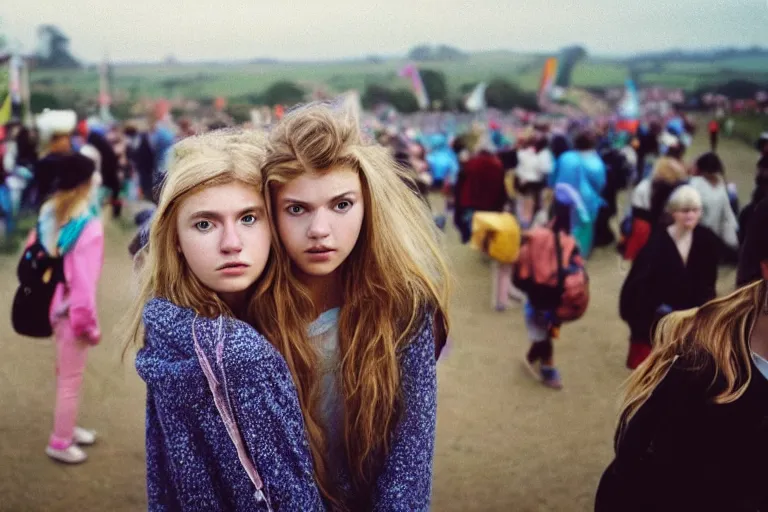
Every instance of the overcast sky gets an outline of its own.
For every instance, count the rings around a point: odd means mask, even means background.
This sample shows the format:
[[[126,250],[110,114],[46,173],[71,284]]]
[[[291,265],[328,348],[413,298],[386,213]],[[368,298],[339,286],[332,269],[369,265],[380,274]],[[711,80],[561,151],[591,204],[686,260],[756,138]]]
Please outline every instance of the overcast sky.
[[[768,45],[768,0],[361,0],[307,0],[302,2],[283,0],[0,0],[0,28],[10,40],[18,40],[26,51],[34,49],[35,29],[41,23],[57,24],[71,39],[71,50],[77,58],[95,62],[107,51],[115,61],[156,61],[172,54],[181,60],[272,58],[286,59],[319,60],[380,54],[402,54],[421,42],[450,44],[466,50],[506,49],[528,51],[553,51],[567,44],[583,43],[591,54],[608,55],[674,48],[696,49],[724,46]]]

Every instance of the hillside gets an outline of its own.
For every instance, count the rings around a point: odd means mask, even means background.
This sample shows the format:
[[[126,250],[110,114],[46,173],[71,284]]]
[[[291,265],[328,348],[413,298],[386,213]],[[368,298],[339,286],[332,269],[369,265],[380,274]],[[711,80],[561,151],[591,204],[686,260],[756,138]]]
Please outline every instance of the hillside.
[[[112,82],[115,96],[124,98],[167,97],[208,98],[218,96],[240,98],[261,93],[270,85],[280,80],[294,81],[306,89],[323,88],[333,93],[355,88],[361,90],[371,83],[392,87],[407,87],[407,82],[398,76],[398,72],[406,63],[405,59],[372,58],[367,60],[311,63],[280,62],[264,59],[249,63],[115,65],[112,69]],[[620,86],[628,76],[634,76],[641,86],[654,85],[683,88],[692,91],[713,86],[734,79],[746,79],[768,87],[768,50],[752,49],[693,53],[673,52],[633,56],[628,58],[589,57],[575,65],[571,83],[575,87],[596,88]],[[527,54],[504,51],[492,51],[468,54],[462,59],[417,63],[421,67],[444,72],[450,90],[455,93],[464,86],[497,77],[506,79],[529,91],[537,89],[545,55]],[[93,66],[84,70],[36,70],[31,74],[33,89],[55,94],[68,93],[94,97],[98,89],[97,69]]]

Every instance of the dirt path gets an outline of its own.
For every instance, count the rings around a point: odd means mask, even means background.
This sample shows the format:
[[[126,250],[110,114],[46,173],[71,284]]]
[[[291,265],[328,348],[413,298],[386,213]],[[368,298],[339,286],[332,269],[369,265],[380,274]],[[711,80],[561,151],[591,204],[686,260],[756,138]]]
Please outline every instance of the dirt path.
[[[555,349],[566,388],[560,393],[547,390],[528,379],[519,365],[527,345],[520,306],[500,314],[490,309],[489,265],[475,252],[459,244],[455,231],[449,232],[449,252],[459,284],[452,313],[453,345],[439,364],[439,412],[433,500],[434,511],[590,511],[598,478],[610,459],[620,385],[629,373],[624,367],[627,329],[618,317],[618,295],[623,275],[613,250],[598,250],[589,263],[593,294],[589,312],[582,321],[566,327]],[[16,337],[7,321],[0,325],[0,511],[135,511],[145,509],[143,433],[145,390],[131,363],[120,363],[120,348],[113,333],[130,300],[131,265],[126,249],[130,234],[113,224],[107,226],[106,264],[100,289],[99,306],[105,335],[102,344],[90,352],[80,423],[99,430],[99,444],[87,450],[91,459],[82,466],[68,467],[51,462],[43,452],[51,426],[54,385],[54,353],[51,341],[35,341]],[[749,197],[756,156],[747,146],[726,140],[721,149],[729,178],[738,184],[742,201]],[[15,257],[1,257],[0,266],[1,309],[8,314],[15,286]],[[722,270],[720,291],[731,290],[735,273]],[[702,150],[698,140],[691,155]]]

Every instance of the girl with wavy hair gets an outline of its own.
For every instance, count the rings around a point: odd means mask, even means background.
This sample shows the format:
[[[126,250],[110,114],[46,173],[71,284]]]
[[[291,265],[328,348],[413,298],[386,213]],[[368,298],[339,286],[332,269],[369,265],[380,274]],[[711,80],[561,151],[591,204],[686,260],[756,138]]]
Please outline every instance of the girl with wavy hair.
[[[425,205],[406,183],[409,179],[384,148],[365,142],[355,117],[322,104],[310,104],[288,114],[273,130],[263,170],[266,200],[273,223],[277,261],[265,283],[271,294],[251,303],[263,332],[284,356],[296,384],[312,452],[316,479],[326,502],[334,509],[363,510],[428,510],[430,500],[436,417],[436,359],[447,335],[448,269],[439,244],[439,234]]]
[[[311,458],[298,397],[286,361],[268,341],[247,322],[248,303],[265,293],[259,279],[271,261],[271,233],[262,191],[262,173],[265,139],[256,132],[217,132],[184,139],[173,147],[157,209],[152,221],[139,290],[130,316],[129,343],[139,348],[135,364],[138,372],[147,385],[146,443],[148,502],[151,511],[180,510],[200,511],[263,510],[317,511],[324,508],[313,474]]]
[[[751,231],[747,238],[756,237],[751,245],[756,261],[760,261],[761,279],[724,297],[708,302],[699,308],[673,313],[664,318],[657,329],[652,354],[629,378],[616,438],[616,457],[604,473],[597,492],[596,511],[755,511],[768,509],[768,470],[765,463],[768,457],[768,262],[768,240],[763,229]]]

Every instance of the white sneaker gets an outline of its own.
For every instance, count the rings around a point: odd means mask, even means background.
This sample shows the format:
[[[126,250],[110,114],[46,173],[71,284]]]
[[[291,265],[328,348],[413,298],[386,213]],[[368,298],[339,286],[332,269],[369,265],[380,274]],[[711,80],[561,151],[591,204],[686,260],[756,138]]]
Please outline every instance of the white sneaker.
[[[518,302],[522,302],[526,300],[526,294],[515,286],[510,286],[508,293],[509,298]]]
[[[62,450],[56,449],[50,446],[47,446],[45,452],[48,456],[58,461],[70,464],[76,464],[84,462],[87,458],[87,454],[74,443],[66,449]]]
[[[74,432],[74,442],[78,445],[93,445],[96,440],[96,432],[92,430],[85,429],[80,427],[75,427]]]

